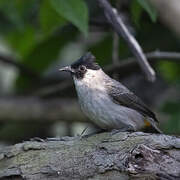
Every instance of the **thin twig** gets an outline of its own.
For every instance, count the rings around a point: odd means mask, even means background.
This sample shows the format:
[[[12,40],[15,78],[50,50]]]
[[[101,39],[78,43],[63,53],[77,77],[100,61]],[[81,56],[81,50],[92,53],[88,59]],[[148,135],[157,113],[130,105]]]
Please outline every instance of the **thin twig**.
[[[145,54],[151,64],[152,63],[157,62],[156,60],[165,61],[175,62],[180,63],[180,53],[176,52],[169,52],[153,51]],[[120,62],[117,63],[119,64],[113,65],[109,65],[105,67],[105,69],[108,73],[109,72],[119,71],[119,72],[123,70],[131,67],[137,65],[137,61],[132,57],[125,59]]]
[[[98,1],[100,5],[103,9],[106,17],[108,20],[108,21],[117,33],[124,38],[130,48],[132,52],[135,56],[136,57],[139,64],[143,71],[146,75],[148,79],[148,80],[153,81],[155,80],[155,73],[154,71],[148,62],[140,46],[136,40],[130,33],[123,22],[120,15],[119,16],[116,10],[117,9],[112,8],[112,7],[107,0],[98,0]]]
[[[119,60],[119,37],[117,33],[115,32],[113,32],[113,41],[112,56],[112,64],[114,65],[118,64]],[[118,75],[117,72],[114,72],[112,76],[113,76],[114,79],[118,79]]]
[[[150,52],[146,54],[147,58],[157,58],[155,59],[160,58],[164,59],[163,58],[167,59],[170,58],[169,60],[170,62],[173,58],[173,62],[175,59],[175,61],[180,62],[180,53],[178,52],[169,52],[157,51],[159,50],[151,52]]]
[[[115,31],[113,34],[113,42],[112,57],[112,61],[115,66],[119,61],[119,37],[117,33]]]
[[[113,38],[112,53],[112,64],[114,65],[118,64],[119,60],[120,60],[119,57],[119,35],[115,32],[113,32]],[[114,79],[118,79],[118,75],[117,72],[114,72],[112,75]],[[116,5],[116,9],[118,6],[118,2],[117,0],[115,7]]]

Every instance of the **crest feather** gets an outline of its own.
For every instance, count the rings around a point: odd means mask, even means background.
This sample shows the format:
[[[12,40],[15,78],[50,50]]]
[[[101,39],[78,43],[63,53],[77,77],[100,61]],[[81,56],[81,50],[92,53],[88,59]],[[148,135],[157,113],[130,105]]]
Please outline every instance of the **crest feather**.
[[[77,69],[80,65],[83,65],[87,67],[85,68],[96,70],[100,69],[99,65],[95,62],[96,58],[91,52],[87,52],[86,54],[81,57],[81,58],[74,62],[71,66],[73,69]]]

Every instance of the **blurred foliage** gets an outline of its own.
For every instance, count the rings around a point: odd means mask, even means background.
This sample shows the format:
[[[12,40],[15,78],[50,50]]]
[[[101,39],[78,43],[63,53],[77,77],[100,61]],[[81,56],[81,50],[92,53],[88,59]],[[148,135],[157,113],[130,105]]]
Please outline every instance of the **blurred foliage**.
[[[152,21],[155,22],[156,22],[157,17],[157,13],[156,9],[152,6],[148,0],[137,0],[137,1],[147,12],[151,18]]]
[[[76,31],[67,28],[66,30],[61,33],[61,36],[53,35],[52,35],[49,37],[44,39],[35,46],[29,54],[28,56],[24,57],[24,59],[22,60],[24,64],[40,74],[44,72],[53,62],[58,60],[58,58],[57,58],[60,52],[60,49],[64,47],[65,45],[66,44],[71,41],[76,37]],[[16,82],[17,82],[17,86],[20,91],[24,88],[27,88],[32,85],[31,84],[32,80],[31,82],[28,77],[25,77],[21,75],[19,75],[19,76]]]
[[[88,27],[88,10],[86,5],[84,1],[82,0],[75,0],[77,1],[71,0],[65,0],[67,1],[61,0],[49,0],[49,1],[52,6],[60,16],[61,16],[68,20],[76,26],[86,35],[87,35]]]
[[[95,1],[89,0],[6,0],[0,0],[0,40],[8,46],[8,49],[19,62],[36,72],[40,77],[44,77],[44,75],[52,65],[58,64],[62,60],[58,58],[64,53],[64,49],[72,43],[82,43],[83,49],[92,51],[97,58],[101,66],[106,65],[111,63],[112,56],[113,32],[107,25],[103,25],[104,20],[102,13]],[[146,52],[158,49],[166,51],[180,51],[180,39],[176,36],[158,21],[158,14],[154,7],[150,4],[148,0],[134,0],[132,1],[127,1],[121,8],[127,17],[127,25],[140,43],[144,50]],[[162,75],[169,85],[180,84],[180,68],[178,64],[162,61],[155,66],[155,69]],[[180,132],[179,120],[180,118],[180,103],[173,104],[167,104],[163,110],[171,115],[171,121],[168,121],[167,129],[173,129]],[[34,87],[34,79],[27,76],[23,76],[19,73],[15,82],[16,92],[23,92],[28,89]],[[132,55],[131,52],[122,38],[119,38],[119,54],[121,60]],[[91,21],[100,19],[100,25],[92,25]],[[69,52],[73,58],[74,51],[78,51],[78,49],[72,49]],[[94,34],[98,30],[98,35]],[[115,5],[116,0],[113,1]],[[3,133],[7,131],[4,129]],[[102,27],[98,27],[102,24]]]
[[[180,79],[180,70],[179,66],[176,65],[178,64],[171,62],[160,62],[158,66],[159,70],[166,80],[171,83],[177,83]]]
[[[57,13],[51,5],[49,0],[43,0],[39,12],[39,21],[44,34],[46,35],[50,34],[59,28],[67,23],[67,21],[63,18],[64,17],[58,14],[60,13]]]
[[[153,22],[155,23],[157,19],[157,12],[155,8],[153,8],[153,7],[149,2],[148,0],[135,0],[131,2],[131,7],[130,5],[132,19],[134,23],[138,26],[140,26],[140,18],[142,17],[143,11],[144,10],[148,13],[152,21]]]
[[[162,109],[162,111],[166,113],[166,115],[169,115],[170,116],[170,120],[166,122],[163,126],[164,130],[168,133],[172,133],[172,132],[176,134],[179,134],[180,130],[180,110],[179,112],[180,108],[180,102],[179,102],[170,102],[166,103]],[[178,100],[180,101],[180,99]]]
[[[143,10],[142,6],[137,2],[139,1],[132,1],[131,5],[130,9],[131,7],[131,16],[134,23],[138,26],[140,26],[140,25],[139,22],[140,24],[140,19],[142,16]]]

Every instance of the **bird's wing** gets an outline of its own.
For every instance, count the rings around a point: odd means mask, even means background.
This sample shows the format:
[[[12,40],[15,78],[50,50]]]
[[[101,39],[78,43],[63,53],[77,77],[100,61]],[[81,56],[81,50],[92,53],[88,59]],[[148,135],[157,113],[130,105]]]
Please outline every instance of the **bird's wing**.
[[[157,123],[158,121],[154,113],[144,104],[140,98],[139,98],[133,93],[127,90],[123,92],[124,91],[118,91],[119,88],[111,86],[110,91],[108,92],[110,97],[111,97],[116,104],[122,105],[135,110],[142,114],[143,116],[153,118]]]

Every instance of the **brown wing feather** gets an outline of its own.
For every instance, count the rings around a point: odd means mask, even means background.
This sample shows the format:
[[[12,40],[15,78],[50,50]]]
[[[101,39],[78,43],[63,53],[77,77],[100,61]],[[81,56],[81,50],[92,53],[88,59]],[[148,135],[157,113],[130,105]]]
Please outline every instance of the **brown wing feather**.
[[[111,91],[109,95],[112,97],[115,103],[128,107],[135,110],[139,112],[146,117],[148,117],[153,118],[157,123],[158,121],[154,113],[144,104],[140,98],[139,98],[134,94],[130,92],[120,92],[119,95],[116,91],[116,93],[114,93]]]

